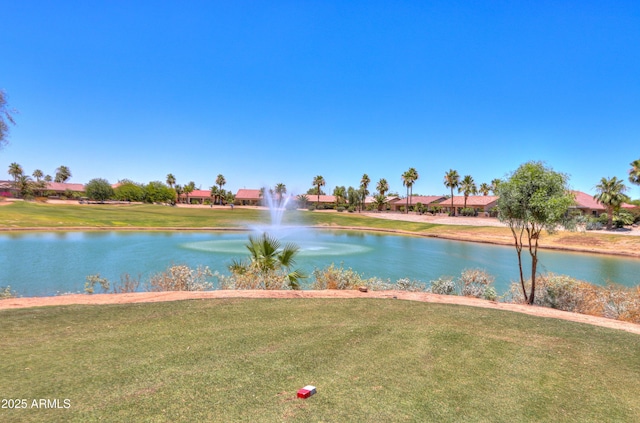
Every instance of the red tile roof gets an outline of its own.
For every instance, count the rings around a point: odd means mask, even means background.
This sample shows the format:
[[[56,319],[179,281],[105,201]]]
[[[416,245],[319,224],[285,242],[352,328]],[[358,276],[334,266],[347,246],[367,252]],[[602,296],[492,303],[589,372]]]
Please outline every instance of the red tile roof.
[[[51,191],[62,192],[68,190],[76,192],[83,192],[85,189],[83,184],[72,183],[47,182],[46,189]]]
[[[195,190],[188,194],[189,198],[193,198],[197,197],[199,198],[203,198],[211,197],[211,191],[209,190]],[[186,199],[186,193],[185,195],[184,193],[180,195],[181,198],[185,197]]]
[[[236,194],[235,198],[237,199],[235,200],[258,200],[262,198],[260,195],[260,190],[258,189],[239,189]]]
[[[318,201],[318,195],[312,194],[306,194],[309,201],[309,202],[313,202],[328,203],[335,203],[336,201],[336,197],[332,195],[320,195]]]
[[[594,199],[592,195],[579,191],[571,191],[574,195],[576,204],[575,208],[581,208],[604,211],[605,207],[601,203]],[[627,209],[635,208],[636,206],[627,203],[623,203],[620,207]]]
[[[424,204],[422,205],[427,205],[432,203],[441,201],[442,200],[446,198],[443,196],[419,196],[415,195],[417,196],[411,196],[411,200],[410,200],[413,205],[417,204],[418,202]],[[406,204],[406,198],[404,198],[399,200],[402,200],[400,201]],[[450,205],[450,201],[449,199],[449,203]]]
[[[479,196],[469,196],[466,203],[467,207],[483,207],[488,205],[498,200],[499,196]],[[453,206],[456,207],[464,206],[465,201],[464,196],[453,196]],[[438,202],[441,206],[451,206],[451,197]]]

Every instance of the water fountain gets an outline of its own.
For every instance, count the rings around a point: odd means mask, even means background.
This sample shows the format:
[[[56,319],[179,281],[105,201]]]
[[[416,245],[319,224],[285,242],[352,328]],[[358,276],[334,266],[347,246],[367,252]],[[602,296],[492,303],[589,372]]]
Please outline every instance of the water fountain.
[[[264,189],[263,201],[268,210],[269,222],[260,224],[247,224],[248,229],[256,235],[267,233],[284,242],[292,242],[300,248],[298,255],[300,257],[343,256],[367,252],[372,249],[367,246],[350,243],[326,241],[322,235],[317,231],[301,225],[283,225],[283,220],[285,213],[296,213],[287,206],[295,200],[292,196],[282,197],[271,194],[268,189]],[[247,242],[246,237],[242,239],[201,241],[182,245],[190,249],[227,254],[231,253],[243,255],[247,253],[246,247]],[[328,266],[334,260],[326,262]]]

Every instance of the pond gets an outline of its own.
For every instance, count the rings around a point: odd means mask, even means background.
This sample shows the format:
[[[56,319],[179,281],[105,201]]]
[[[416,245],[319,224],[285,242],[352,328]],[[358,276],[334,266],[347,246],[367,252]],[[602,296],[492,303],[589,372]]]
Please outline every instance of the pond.
[[[8,285],[21,296],[47,296],[65,293],[83,292],[86,276],[98,274],[116,283],[124,273],[143,280],[173,264],[204,265],[224,273],[231,260],[245,257],[248,232],[52,232],[8,233],[0,234],[0,288]],[[466,268],[484,268],[495,277],[498,292],[507,291],[510,282],[518,279],[517,257],[513,247],[500,246],[418,237],[385,235],[367,232],[294,230],[283,235],[282,242],[294,242],[302,248],[296,264],[310,275],[315,268],[324,268],[332,263],[353,269],[367,277],[376,276],[394,282],[402,277],[427,282],[444,275],[457,276]],[[540,251],[539,271],[562,274],[599,284],[611,281],[629,286],[640,285],[640,259],[589,254],[549,251]]]

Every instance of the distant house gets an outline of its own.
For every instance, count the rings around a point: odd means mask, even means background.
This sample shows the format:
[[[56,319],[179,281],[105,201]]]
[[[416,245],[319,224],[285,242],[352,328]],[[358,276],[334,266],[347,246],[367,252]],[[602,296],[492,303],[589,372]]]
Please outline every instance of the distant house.
[[[15,195],[14,182],[12,181],[3,180],[1,181],[0,182],[0,197],[11,197]]]
[[[496,206],[499,196],[468,196],[466,202],[466,207],[473,209],[478,213],[490,213],[492,209]],[[464,196],[453,196],[453,210],[455,215],[459,215],[461,209],[465,208],[465,200]],[[441,206],[443,211],[450,212],[452,211],[452,202],[451,197],[438,202],[437,204]]]
[[[193,204],[197,203],[200,204],[204,204],[205,200],[211,200],[211,190],[195,190],[188,194],[188,203]],[[183,203],[187,203],[187,196],[184,192],[178,196],[178,202]]]
[[[80,197],[84,194],[85,188],[83,184],[75,183],[48,182],[47,182],[44,189],[44,194],[48,197],[57,197],[62,196],[69,197],[71,196],[76,197]]]
[[[570,207],[570,209],[579,211],[583,214],[595,216],[599,216],[602,214],[606,213],[606,209],[601,203],[594,199],[592,195],[579,191],[571,191],[575,198],[575,205]],[[631,209],[637,207],[628,203],[623,203],[621,206],[622,209]]]
[[[417,203],[421,203],[424,207],[431,207],[434,205],[440,205],[433,203],[437,203],[446,198],[445,196],[420,196],[416,195],[411,197],[410,202],[410,207],[415,207]],[[407,198],[401,198],[395,197],[390,203],[391,210],[398,211],[402,208],[407,206]]]
[[[257,189],[239,189],[235,196],[235,204],[238,205],[255,205],[253,206],[259,205],[262,199],[260,194],[261,190]]]
[[[48,182],[47,181],[45,190],[49,192],[53,192],[57,194],[63,194],[67,192],[71,192],[80,194],[84,192],[85,188],[83,184],[75,183]]]
[[[306,194],[309,201],[309,203],[330,204],[335,204],[336,202],[336,196],[332,195],[324,195]]]

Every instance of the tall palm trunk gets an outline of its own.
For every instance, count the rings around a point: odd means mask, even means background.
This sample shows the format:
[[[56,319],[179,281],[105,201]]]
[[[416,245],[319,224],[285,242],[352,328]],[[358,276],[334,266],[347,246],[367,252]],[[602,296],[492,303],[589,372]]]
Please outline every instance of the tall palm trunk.
[[[453,185],[451,188],[451,211],[453,216],[455,216],[456,215],[454,207],[453,189]]]

